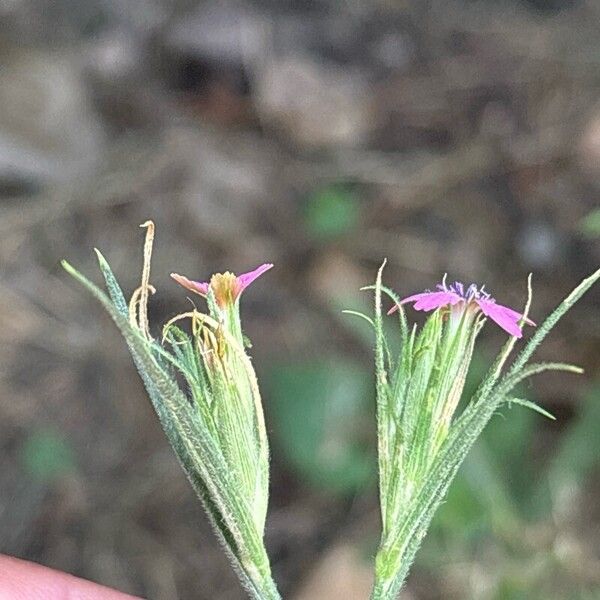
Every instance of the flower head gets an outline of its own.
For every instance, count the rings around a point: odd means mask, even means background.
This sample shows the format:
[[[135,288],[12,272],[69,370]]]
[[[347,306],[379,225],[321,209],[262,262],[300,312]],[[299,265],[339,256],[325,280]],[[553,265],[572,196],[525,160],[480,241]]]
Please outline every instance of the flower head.
[[[464,283],[458,282],[447,286],[445,279],[436,286],[437,291],[427,291],[406,297],[390,309],[388,315],[397,310],[398,306],[413,301],[415,310],[429,311],[444,307],[455,307],[461,314],[466,310],[480,311],[495,322],[503,329],[511,335],[518,338],[522,337],[522,331],[519,322],[524,319],[524,322],[530,325],[535,325],[535,323],[520,313],[508,307],[498,304],[484,289],[485,285],[480,288],[474,283],[465,288]]]
[[[223,308],[234,303],[243,291],[255,280],[264,273],[273,267],[273,264],[266,263],[249,272],[237,276],[231,272],[219,273],[213,275],[209,281],[203,282],[194,281],[173,272],[171,276],[175,281],[187,289],[204,297],[212,290],[218,305]]]

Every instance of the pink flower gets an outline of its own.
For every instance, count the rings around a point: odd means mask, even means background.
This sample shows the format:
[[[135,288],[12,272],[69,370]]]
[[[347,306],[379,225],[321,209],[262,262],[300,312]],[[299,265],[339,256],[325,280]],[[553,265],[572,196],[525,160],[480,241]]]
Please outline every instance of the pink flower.
[[[399,306],[413,301],[415,310],[429,311],[448,306],[452,307],[456,305],[460,309],[462,305],[465,309],[470,308],[481,312],[495,322],[503,329],[511,335],[518,338],[522,337],[522,332],[519,323],[523,318],[522,314],[510,308],[496,303],[495,299],[488,293],[484,291],[484,285],[479,289],[474,283],[466,288],[460,281],[448,286],[444,281],[436,286],[438,291],[427,291],[409,296],[400,301],[399,305],[395,305],[389,310],[388,314],[395,312]],[[526,317],[524,322],[530,325],[536,324]]]
[[[171,276],[175,281],[187,289],[204,297],[208,294],[209,288],[213,290],[217,304],[222,308],[229,304],[233,304],[244,290],[255,280],[264,273],[273,267],[273,264],[266,263],[249,272],[237,276],[231,272],[219,273],[213,275],[209,281],[205,282],[194,281],[173,272]]]

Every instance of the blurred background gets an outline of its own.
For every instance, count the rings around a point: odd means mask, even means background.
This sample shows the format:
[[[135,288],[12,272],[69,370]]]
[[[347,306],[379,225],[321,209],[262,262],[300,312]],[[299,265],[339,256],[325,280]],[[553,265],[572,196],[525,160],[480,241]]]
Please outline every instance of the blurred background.
[[[172,270],[199,280],[222,268],[243,272],[269,260],[277,266],[245,293],[241,309],[262,387],[272,447],[272,495],[267,537],[276,578],[286,599],[366,599],[379,529],[376,488],[371,335],[365,323],[341,313],[343,307],[369,311],[371,298],[358,288],[372,282],[382,259],[387,256],[386,283],[405,295],[434,285],[442,276],[484,283],[503,304],[523,306],[528,272],[534,272],[533,318],[539,322],[600,260],[600,3],[593,0],[489,0],[454,2],[431,0],[199,2],[194,0],[2,0],[0,14],[0,550],[155,600],[197,599],[234,600],[244,597],[159,427],[120,336],[106,315],[59,267],[63,257],[98,281],[93,246],[102,249],[128,294],[139,284],[143,233],[137,226],[151,217],[157,226],[152,282],[159,290],[150,303],[154,328],[189,306],[185,292],[168,278]],[[412,571],[402,600],[590,600],[600,598],[600,288],[593,289],[558,326],[536,356],[585,366],[585,376],[548,375],[528,383],[520,392],[556,415],[556,422],[516,406],[497,415],[460,472]],[[470,378],[476,383],[504,339],[498,328],[489,325],[483,332]]]

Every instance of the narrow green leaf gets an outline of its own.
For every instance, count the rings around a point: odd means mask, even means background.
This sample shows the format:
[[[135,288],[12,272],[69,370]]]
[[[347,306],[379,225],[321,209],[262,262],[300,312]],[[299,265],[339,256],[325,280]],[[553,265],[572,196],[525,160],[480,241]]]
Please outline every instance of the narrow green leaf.
[[[500,393],[507,394],[519,383],[525,379],[537,374],[547,371],[560,371],[581,374],[583,373],[583,369],[575,365],[566,363],[552,362],[545,363],[536,363],[527,366],[511,376],[507,375],[499,385],[498,389]]]
[[[380,291],[391,299],[393,304],[398,307],[398,312],[401,329],[401,345],[405,344],[409,335],[408,326],[406,315],[404,308],[400,303],[400,297],[388,287],[381,284],[379,287]],[[378,285],[371,285],[360,287],[360,291],[376,291]]]
[[[556,417],[549,412],[544,409],[537,404],[531,401],[525,399],[517,398],[509,398],[506,400],[509,405],[514,404],[522,406],[530,409],[552,420],[556,420]]]
[[[375,359],[376,381],[376,411],[378,446],[379,486],[382,519],[385,529],[387,521],[387,510],[386,506],[390,475],[389,471],[392,463],[390,459],[390,437],[388,425],[389,385],[387,374],[385,368],[385,338],[383,330],[382,313],[382,273],[387,261],[385,259],[378,270],[375,287],[375,332],[376,338]]]
[[[520,372],[536,349],[561,318],[600,278],[600,269],[599,269],[585,279],[567,296],[541,325],[525,347],[512,366],[508,374],[508,378]]]
[[[128,317],[128,306],[124,295],[121,288],[116,279],[108,263],[105,258],[99,250],[95,248],[95,253],[96,253],[100,269],[105,281],[109,295],[115,307],[119,313],[125,317]],[[67,267],[67,262],[62,262],[65,269],[72,274]]]
[[[345,314],[356,316],[363,319],[369,323],[372,327],[376,327],[374,322],[371,318],[364,314],[358,311],[347,309],[344,310],[342,310],[342,313]]]

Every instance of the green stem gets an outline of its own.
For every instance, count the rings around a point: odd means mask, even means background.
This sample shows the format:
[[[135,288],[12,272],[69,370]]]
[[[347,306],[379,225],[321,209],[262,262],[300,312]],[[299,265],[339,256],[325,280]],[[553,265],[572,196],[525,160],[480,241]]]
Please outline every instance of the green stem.
[[[389,578],[381,578],[376,575],[376,577],[373,588],[371,593],[370,600],[397,600],[400,589],[408,573],[409,567],[412,561],[410,560],[403,560],[400,572],[396,573],[395,577]]]
[[[263,546],[263,551],[260,557],[257,556],[245,569],[246,574],[253,584],[254,588],[247,590],[255,600],[282,600],[275,583],[272,577],[269,560],[266,551]]]
[[[380,547],[376,558],[375,577],[374,585],[370,597],[371,600],[396,600],[406,577],[419,544],[412,544],[408,543],[404,545],[403,550],[400,555],[395,551],[389,548]]]
[[[373,600],[385,600],[389,597],[387,591],[386,591],[388,587],[390,582],[380,580],[376,579],[370,598]]]
[[[259,588],[261,593],[260,600],[281,600],[281,597],[273,580],[270,576],[264,579],[260,584]]]

